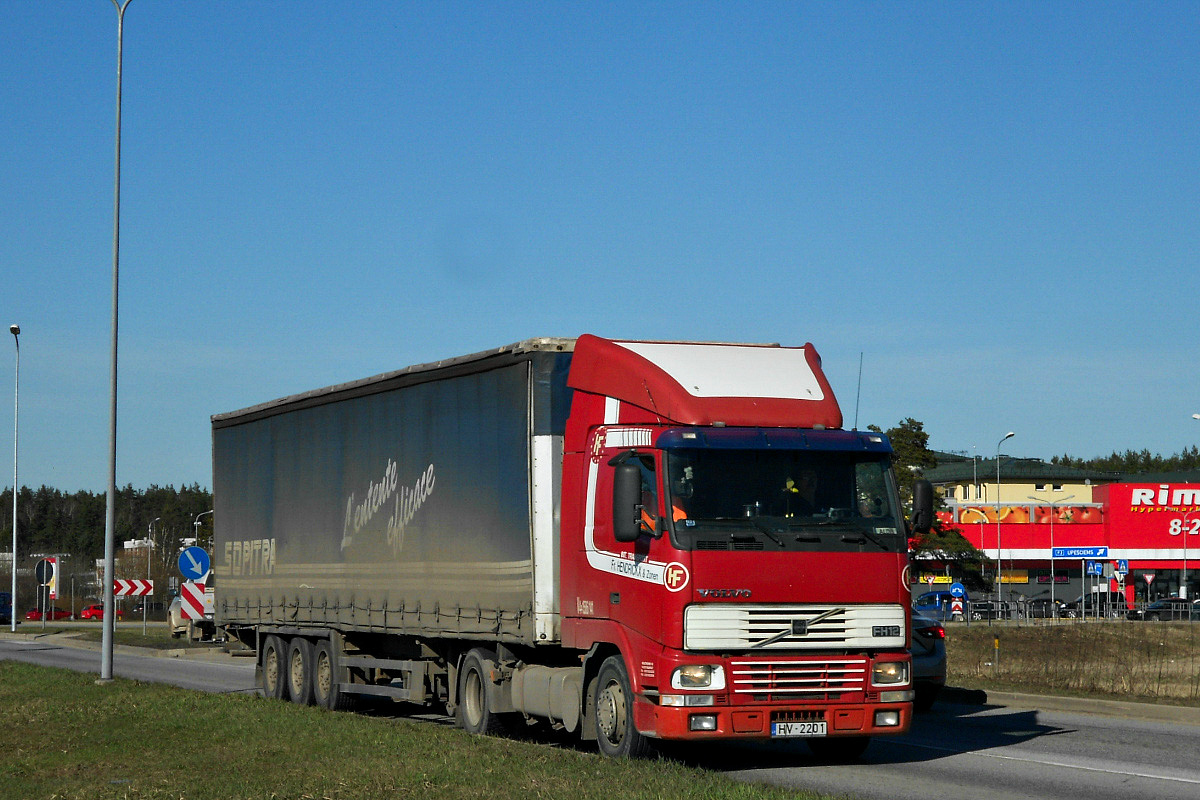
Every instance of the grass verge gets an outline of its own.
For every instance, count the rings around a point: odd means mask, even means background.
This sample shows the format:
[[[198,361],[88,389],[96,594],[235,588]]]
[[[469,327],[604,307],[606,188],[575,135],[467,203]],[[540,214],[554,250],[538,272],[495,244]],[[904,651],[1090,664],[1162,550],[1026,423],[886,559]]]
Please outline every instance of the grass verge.
[[[333,800],[400,798],[519,800],[569,797],[573,800],[637,800],[642,798],[816,799],[818,795],[732,781],[718,774],[669,761],[609,760],[594,754],[520,741],[471,736],[447,726],[327,711],[244,696],[203,694],[159,685],[120,680],[98,687],[92,676],[0,660],[0,796],[73,800],[80,798],[189,798],[317,798]]]
[[[1200,707],[1200,624],[1112,621],[1059,621],[1053,624],[1023,625],[952,625],[947,627],[948,682],[958,687],[1076,696]]]

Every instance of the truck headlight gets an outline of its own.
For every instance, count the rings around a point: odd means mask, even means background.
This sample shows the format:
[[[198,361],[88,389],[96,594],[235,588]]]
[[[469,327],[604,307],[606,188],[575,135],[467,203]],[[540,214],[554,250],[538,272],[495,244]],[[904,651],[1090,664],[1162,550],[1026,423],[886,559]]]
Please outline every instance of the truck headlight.
[[[909,662],[876,662],[872,670],[872,684],[877,686],[907,684],[909,680]]]
[[[698,664],[680,666],[673,671],[671,678],[671,687],[678,690],[683,689],[700,689],[721,690],[725,688],[725,679],[723,667],[719,665]]]

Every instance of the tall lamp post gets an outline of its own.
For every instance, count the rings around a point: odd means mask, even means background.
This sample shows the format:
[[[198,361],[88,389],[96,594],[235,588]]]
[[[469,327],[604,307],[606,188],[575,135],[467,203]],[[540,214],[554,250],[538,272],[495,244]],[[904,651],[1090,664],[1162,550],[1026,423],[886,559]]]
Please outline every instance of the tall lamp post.
[[[1001,606],[1001,586],[1002,578],[1001,574],[1002,564],[1000,502],[1001,473],[1000,468],[1000,448],[1005,441],[1015,436],[1015,432],[1009,431],[998,443],[996,449],[996,470],[997,474],[996,503],[997,545],[996,596],[996,613],[999,613]]]
[[[193,523],[194,531],[194,536],[197,545],[200,545],[200,530],[202,523],[200,522],[200,518],[207,515],[211,515],[215,512],[212,510],[208,510],[195,515]]]
[[[1180,585],[1180,598],[1189,599],[1188,582],[1188,542],[1187,537],[1189,533],[1188,526],[1188,518],[1197,513],[1195,510],[1185,513],[1182,520],[1181,533],[1183,540],[1183,567]]]
[[[1074,495],[1068,495],[1057,500],[1045,500],[1032,496],[1027,498],[1047,505],[1051,508],[1050,528],[1051,574],[1050,578],[1051,588],[1051,610],[1052,618],[1057,618],[1057,606],[1055,598],[1055,587],[1056,577],[1054,547],[1054,523],[1056,515],[1056,507],[1074,498]]]
[[[13,463],[12,532],[11,593],[10,620],[11,632],[16,632],[17,616],[17,528],[18,516],[17,509],[18,487],[18,432],[19,388],[19,341],[20,327],[16,324],[12,324],[9,329],[13,336],[16,349],[16,367],[14,385],[14,456]]]
[[[122,77],[123,53],[123,18],[130,0],[112,0],[118,16],[117,41],[115,154],[111,317],[109,439],[108,478],[106,498],[105,545],[103,599],[104,611],[102,631],[101,661],[99,683],[110,683],[113,678],[113,651],[115,608],[114,601],[116,506],[117,495],[116,478],[118,341],[119,255]]]
[[[151,555],[153,544],[153,530],[154,524],[161,520],[161,517],[157,517],[149,523],[146,545],[147,555],[147,581],[151,581]],[[148,609],[150,602],[147,598],[154,595],[149,595],[142,598],[143,616],[143,636],[147,635],[147,629]]]
[[[1188,600],[1188,517],[1193,515],[1194,511],[1189,511],[1183,517],[1183,527],[1180,533],[1183,534],[1183,578],[1180,582],[1180,595],[1184,600]],[[1192,414],[1192,420],[1200,420],[1200,414]],[[13,552],[16,553],[16,546],[13,546]],[[17,479],[13,479],[13,483],[17,483]]]

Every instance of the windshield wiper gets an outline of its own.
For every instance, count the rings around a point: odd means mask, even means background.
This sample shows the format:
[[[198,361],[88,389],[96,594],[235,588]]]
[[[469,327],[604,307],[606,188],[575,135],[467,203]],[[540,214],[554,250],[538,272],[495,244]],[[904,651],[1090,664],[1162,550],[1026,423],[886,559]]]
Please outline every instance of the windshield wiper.
[[[885,551],[892,549],[880,539],[865,529],[860,528],[855,530],[861,537],[842,536],[842,541],[846,543],[853,543],[862,544],[868,539],[875,543]]]
[[[782,548],[784,548],[785,544],[782,538],[778,537],[772,529],[764,522],[757,518],[751,518],[752,523],[765,535]]]

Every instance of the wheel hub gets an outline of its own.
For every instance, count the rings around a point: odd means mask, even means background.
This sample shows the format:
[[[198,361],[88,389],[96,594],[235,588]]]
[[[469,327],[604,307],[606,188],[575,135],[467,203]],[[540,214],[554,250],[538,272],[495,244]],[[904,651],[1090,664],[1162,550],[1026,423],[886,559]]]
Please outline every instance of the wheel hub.
[[[624,696],[620,686],[615,683],[611,683],[600,692],[597,704],[597,720],[600,730],[610,742],[618,743],[623,737],[625,709]]]

